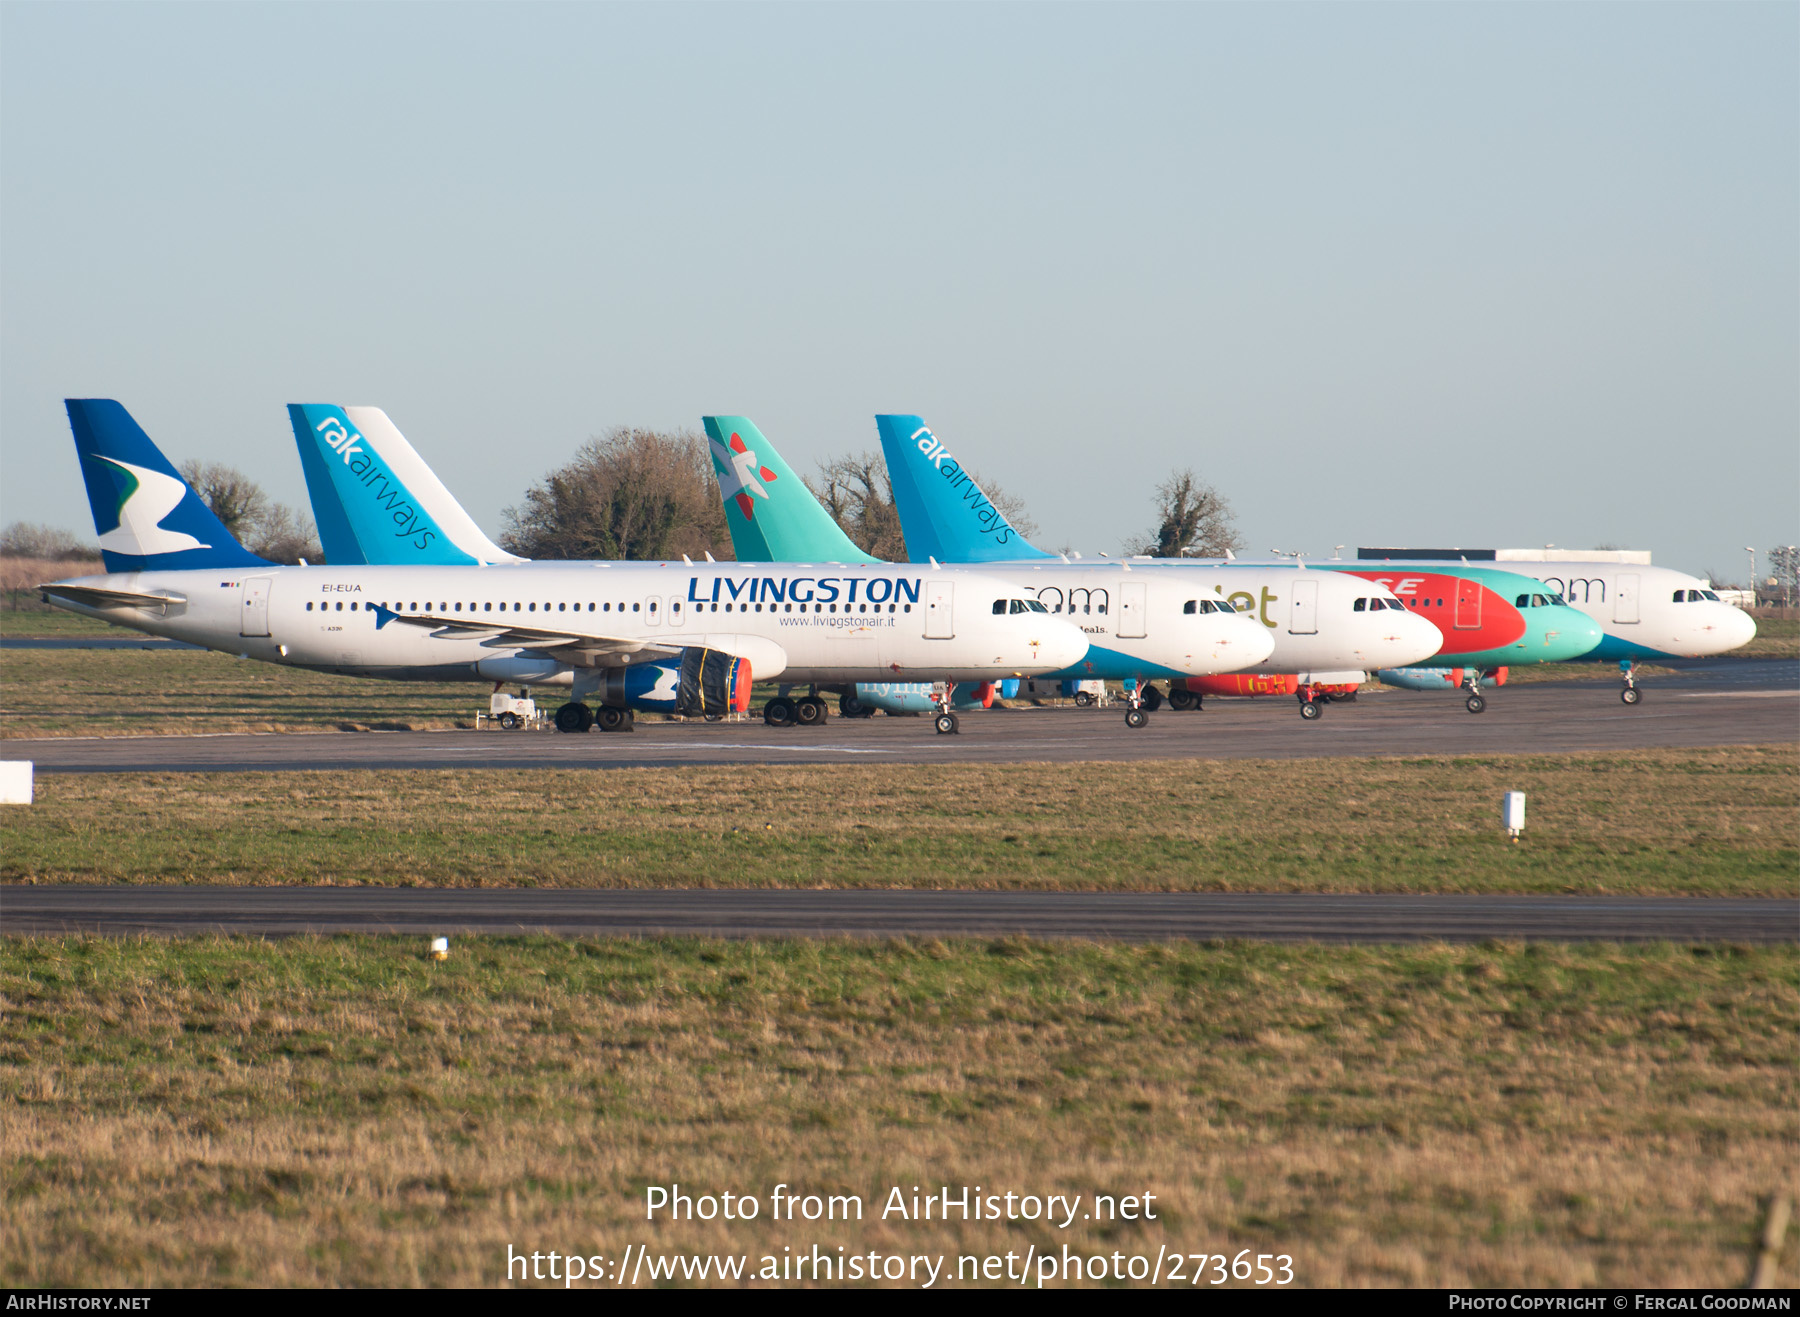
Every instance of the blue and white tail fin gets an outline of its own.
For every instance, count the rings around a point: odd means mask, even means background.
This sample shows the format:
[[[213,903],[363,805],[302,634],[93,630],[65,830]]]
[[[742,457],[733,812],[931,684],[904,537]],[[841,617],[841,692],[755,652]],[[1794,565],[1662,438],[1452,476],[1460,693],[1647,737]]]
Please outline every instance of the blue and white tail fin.
[[[67,399],[66,404],[105,566],[109,573],[271,565],[247,550],[233,537],[119,402],[102,399]]]
[[[524,561],[491,542],[380,408],[290,403],[289,412],[326,560],[334,565],[375,564],[465,565]]]
[[[1039,559],[1055,557],[1034,547],[1019,533],[917,415],[877,415],[878,430],[910,560],[917,563],[930,558],[951,564]]]

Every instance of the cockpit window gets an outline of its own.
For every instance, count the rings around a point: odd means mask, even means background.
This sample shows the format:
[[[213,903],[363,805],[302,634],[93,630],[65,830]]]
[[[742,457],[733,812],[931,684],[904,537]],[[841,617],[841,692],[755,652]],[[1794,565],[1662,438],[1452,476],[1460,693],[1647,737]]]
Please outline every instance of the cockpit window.
[[[1183,615],[1195,615],[1197,612],[1197,601],[1193,600],[1187,600],[1183,606]]]
[[[1368,601],[1366,597],[1360,597],[1355,600],[1353,606],[1353,611],[1359,613],[1367,611],[1367,607]]]
[[[1706,600],[1717,602],[1722,602],[1716,591],[1707,589],[1700,592]]]
[[[1028,611],[1039,613],[1048,613],[1049,610],[1041,603],[1035,600],[1027,600],[1026,603]]]
[[[1561,607],[1567,607],[1566,601],[1564,596],[1560,594],[1554,594],[1549,596],[1551,603],[1556,606]]]
[[[1213,601],[1215,610],[1222,613],[1236,613],[1235,607],[1227,601],[1221,600]]]
[[[994,615],[1005,615],[1007,611],[1007,601],[1003,599],[994,601],[992,611]]]
[[[1548,599],[1543,595],[1535,593],[1532,597],[1532,606],[1537,607],[1543,607],[1548,605]]]
[[[1515,601],[1515,607],[1520,608],[1524,608],[1530,606],[1530,598],[1532,597],[1527,594],[1519,594]]]

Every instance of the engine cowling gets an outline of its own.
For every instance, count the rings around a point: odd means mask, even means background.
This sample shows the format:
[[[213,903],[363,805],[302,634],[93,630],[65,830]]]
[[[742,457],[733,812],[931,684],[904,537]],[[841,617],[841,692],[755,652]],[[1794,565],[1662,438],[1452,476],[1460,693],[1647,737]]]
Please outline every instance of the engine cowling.
[[[1436,667],[1410,667],[1379,670],[1377,677],[1383,684],[1411,690],[1440,690],[1461,688],[1469,674],[1469,669]],[[1482,677],[1479,684],[1484,687],[1504,686],[1507,682],[1508,668],[1501,667]]]
[[[721,651],[699,647],[687,647],[677,660],[644,663],[604,670],[594,698],[603,705],[691,716],[719,715],[748,710],[752,681],[750,661]]]

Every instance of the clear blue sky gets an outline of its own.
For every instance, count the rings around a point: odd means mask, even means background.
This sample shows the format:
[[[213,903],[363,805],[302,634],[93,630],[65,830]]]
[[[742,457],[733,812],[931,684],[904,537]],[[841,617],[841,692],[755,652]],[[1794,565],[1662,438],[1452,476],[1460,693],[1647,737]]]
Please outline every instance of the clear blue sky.
[[[919,411],[956,454],[1025,499],[1049,543],[1110,552],[1151,520],[1150,486],[1188,464],[1231,496],[1255,551],[1379,543],[1649,547],[1667,565],[1742,575],[1746,546],[1800,540],[1799,8],[1792,4],[793,5],[9,4],[0,9],[0,515],[91,531],[61,398],[118,397],[173,457],[228,460],[301,505],[305,494],[283,404],[312,400],[383,405],[485,527],[584,439],[615,424],[696,427],[705,411],[749,413],[796,466],[876,444],[875,411]]]

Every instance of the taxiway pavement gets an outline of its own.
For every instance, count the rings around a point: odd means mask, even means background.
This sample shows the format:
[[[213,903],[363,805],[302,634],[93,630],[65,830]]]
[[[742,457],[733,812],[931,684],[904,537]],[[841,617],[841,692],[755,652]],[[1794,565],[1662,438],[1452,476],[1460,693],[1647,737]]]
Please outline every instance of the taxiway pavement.
[[[1800,939],[1800,904],[1790,900],[1571,896],[1345,895],[1210,893],[1070,893],[931,891],[477,889],[290,887],[10,886],[0,889],[0,924],[12,934],[187,935],[209,933],[260,935],[330,934],[640,936],[1030,937],[1143,941],[1238,939],[1369,943],[1506,939],[1771,943]]]

